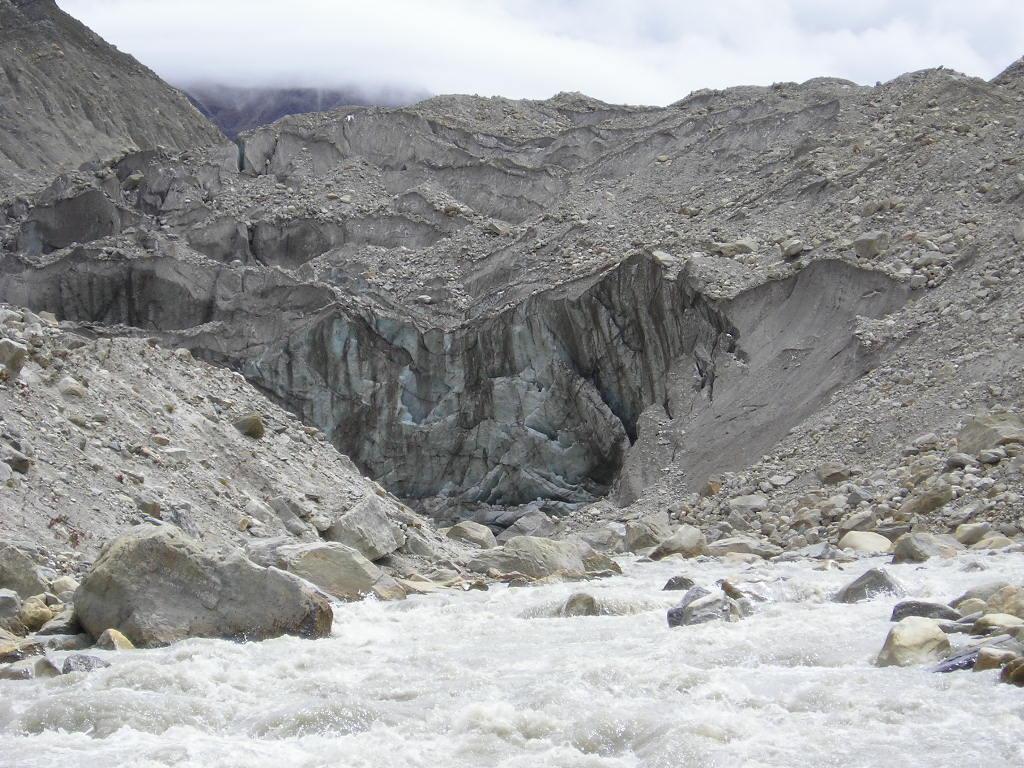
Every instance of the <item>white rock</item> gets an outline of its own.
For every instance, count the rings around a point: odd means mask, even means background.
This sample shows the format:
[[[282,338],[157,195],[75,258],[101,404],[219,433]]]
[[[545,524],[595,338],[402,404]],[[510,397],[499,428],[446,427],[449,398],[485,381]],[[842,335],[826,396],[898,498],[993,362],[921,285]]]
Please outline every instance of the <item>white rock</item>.
[[[903,619],[892,627],[876,660],[877,666],[911,666],[939,659],[950,650],[949,640],[936,621],[924,617],[912,616]]]
[[[845,534],[839,542],[839,548],[860,552],[877,553],[889,553],[892,548],[892,542],[887,538],[874,532],[853,530]]]

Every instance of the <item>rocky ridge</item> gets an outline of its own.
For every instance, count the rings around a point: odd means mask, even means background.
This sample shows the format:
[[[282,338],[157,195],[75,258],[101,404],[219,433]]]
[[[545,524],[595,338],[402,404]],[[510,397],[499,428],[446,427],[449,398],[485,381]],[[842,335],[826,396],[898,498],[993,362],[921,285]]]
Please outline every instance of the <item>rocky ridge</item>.
[[[1010,150],[1016,143],[1013,91],[944,71],[911,74],[873,90],[835,81],[697,94],[665,110],[614,107],[573,95],[529,103],[444,97],[402,110],[355,109],[291,118],[243,138],[240,171],[230,150],[178,158],[132,155],[94,176],[66,176],[23,207],[11,206],[8,242],[19,255],[7,264],[10,300],[63,311],[69,319],[140,326],[239,370],[327,434],[365,470],[399,494],[432,507],[521,504],[536,498],[576,505],[611,493],[622,504],[673,472],[672,483],[700,484],[710,473],[749,464],[816,408],[827,391],[857,378],[900,339],[888,335],[891,322],[870,324],[906,301],[908,291],[938,290],[958,266],[989,265],[988,248],[1007,246],[1013,227],[978,242],[977,224],[1021,193]],[[755,414],[763,442],[715,428]],[[153,314],[150,290],[202,296]],[[974,189],[955,189],[970,163],[997,179]],[[777,379],[771,389],[795,402],[757,403],[765,378]],[[723,445],[688,448],[687,434],[716,435]],[[702,204],[712,181],[728,192],[721,205]],[[946,199],[963,199],[956,228],[944,210]],[[963,103],[960,123],[944,120],[943,106]],[[257,345],[230,328],[258,326]],[[69,301],[68,279],[91,286]],[[908,325],[921,324],[915,301],[906,311]],[[937,164],[920,185],[921,163]],[[293,312],[279,312],[283,295]]]
[[[119,51],[57,7],[53,0],[3,0],[0,4],[0,154],[0,184],[8,194],[44,185],[57,173],[135,150],[162,147],[174,151],[224,140],[215,127],[208,123],[180,92],[167,85],[135,59]]]

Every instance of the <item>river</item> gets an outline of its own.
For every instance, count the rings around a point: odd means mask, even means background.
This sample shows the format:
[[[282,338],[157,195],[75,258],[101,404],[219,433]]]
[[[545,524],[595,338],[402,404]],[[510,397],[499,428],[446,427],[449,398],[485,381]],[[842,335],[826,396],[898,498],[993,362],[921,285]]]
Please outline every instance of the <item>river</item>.
[[[333,637],[315,642],[286,638],[251,645],[198,639],[162,649],[122,653],[93,651],[113,664],[106,669],[37,681],[0,681],[0,767],[202,766],[314,768],[320,766],[591,768],[722,766],[808,768],[872,766],[1024,766],[1024,691],[997,682],[997,672],[934,674],[922,668],[876,668],[872,663],[888,632],[892,596],[850,606],[830,602],[832,592],[882,559],[864,560],[837,570],[818,570],[813,562],[763,564],[751,567],[712,561],[643,563],[623,558],[623,576],[587,583],[419,596],[395,603],[362,602],[337,607]],[[912,596],[948,600],[975,584],[1001,579],[1024,583],[1024,556],[998,554],[888,567]],[[706,586],[723,577],[766,598],[754,616],[741,621],[668,629],[664,614],[682,593],[660,591],[668,576],[684,573]],[[565,618],[556,615],[565,597],[580,589],[594,595],[611,615]],[[968,561],[985,568],[965,570]]]

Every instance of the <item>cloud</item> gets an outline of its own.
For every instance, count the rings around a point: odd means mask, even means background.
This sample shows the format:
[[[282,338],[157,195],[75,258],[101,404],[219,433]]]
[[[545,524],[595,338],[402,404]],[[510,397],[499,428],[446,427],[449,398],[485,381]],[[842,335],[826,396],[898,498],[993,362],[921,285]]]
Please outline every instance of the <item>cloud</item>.
[[[666,104],[700,88],[804,79],[824,74],[867,83],[889,79],[906,71],[942,65],[989,79],[1024,52],[1024,3],[1016,0],[721,0],[372,0],[59,0],[58,5],[174,83],[209,81],[238,85],[358,86],[542,98],[563,90],[576,90],[614,102]]]

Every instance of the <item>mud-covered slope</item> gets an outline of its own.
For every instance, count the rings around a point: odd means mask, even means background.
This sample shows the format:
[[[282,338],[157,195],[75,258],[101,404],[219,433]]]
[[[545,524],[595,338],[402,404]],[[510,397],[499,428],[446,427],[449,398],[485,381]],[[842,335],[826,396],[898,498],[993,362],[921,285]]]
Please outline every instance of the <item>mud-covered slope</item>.
[[[160,146],[179,150],[224,140],[218,130],[193,107],[184,95],[166,84],[132,57],[118,51],[73,18],[61,11],[53,0],[0,0],[0,182],[8,194],[89,161],[105,159],[135,150]]]

